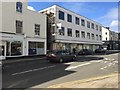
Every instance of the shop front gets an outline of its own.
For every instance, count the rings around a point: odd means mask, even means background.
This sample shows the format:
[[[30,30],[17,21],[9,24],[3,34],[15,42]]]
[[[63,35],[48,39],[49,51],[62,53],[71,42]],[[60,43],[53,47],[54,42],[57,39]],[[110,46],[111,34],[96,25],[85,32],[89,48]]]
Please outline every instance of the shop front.
[[[17,35],[12,33],[10,34],[6,33],[2,33],[1,32],[0,37],[3,37],[1,38],[0,51],[1,51],[0,55],[6,57],[11,57],[24,55],[23,50],[23,46],[24,36],[22,35]]]

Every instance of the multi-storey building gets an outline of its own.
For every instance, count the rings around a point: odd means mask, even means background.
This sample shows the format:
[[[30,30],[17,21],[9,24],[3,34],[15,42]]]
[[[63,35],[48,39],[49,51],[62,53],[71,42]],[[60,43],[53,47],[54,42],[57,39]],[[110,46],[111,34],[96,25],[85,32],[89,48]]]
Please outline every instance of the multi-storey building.
[[[90,49],[94,50],[100,46],[102,45],[102,29],[101,24],[98,23],[85,17],[75,13],[71,11],[61,7],[57,5],[54,5],[52,6],[38,12],[42,13],[47,14],[48,20],[47,36],[48,38],[47,42],[48,44],[47,49],[49,50],[51,49],[50,45],[52,45],[52,49],[67,49],[72,50],[74,48],[78,49],[76,50],[85,49]],[[62,26],[60,30],[57,26],[58,23],[61,23],[62,25]],[[51,35],[51,39],[50,37]]]
[[[103,47],[109,50],[113,50],[118,49],[118,45],[119,47],[118,42],[118,33],[117,33],[113,31],[111,31],[109,27],[102,27],[102,35]]]
[[[18,2],[2,2],[2,4],[0,4],[1,5],[2,17],[0,21],[2,21],[2,23],[0,27],[0,41],[1,41],[0,45],[1,55],[4,56],[17,56],[32,55],[36,55],[45,54],[46,52],[46,15],[41,14],[37,12],[33,11],[27,9],[27,0],[23,2],[19,0]]]

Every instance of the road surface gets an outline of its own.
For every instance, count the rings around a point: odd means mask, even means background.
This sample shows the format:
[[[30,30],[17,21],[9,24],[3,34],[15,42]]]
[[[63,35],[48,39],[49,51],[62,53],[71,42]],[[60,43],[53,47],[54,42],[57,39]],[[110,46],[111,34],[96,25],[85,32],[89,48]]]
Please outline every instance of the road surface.
[[[5,68],[6,67],[2,74],[3,75],[2,86],[4,88],[45,88],[55,84],[58,84],[67,82],[72,81],[85,79],[99,76],[106,75],[113,73],[118,72],[118,53],[114,54],[104,55],[99,55],[79,56],[77,57],[77,61],[72,62],[60,63],[50,63],[45,60],[45,58],[39,59],[35,59],[28,61],[5,64]],[[31,57],[30,59],[32,59]]]

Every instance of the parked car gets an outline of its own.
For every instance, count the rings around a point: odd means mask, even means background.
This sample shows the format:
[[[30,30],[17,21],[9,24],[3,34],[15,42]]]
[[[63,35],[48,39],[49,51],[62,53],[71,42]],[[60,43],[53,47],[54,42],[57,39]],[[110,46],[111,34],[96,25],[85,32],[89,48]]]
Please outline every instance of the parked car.
[[[95,50],[95,53],[105,53],[106,51],[106,49],[100,48],[99,48]]]
[[[73,62],[76,58],[76,55],[71,54],[69,51],[62,50],[59,50],[55,51],[49,51],[46,56],[48,61],[53,62],[61,62],[72,61],[73,59]]]
[[[88,49],[83,49],[79,51],[78,54],[79,55],[92,55],[94,52],[92,50]]]

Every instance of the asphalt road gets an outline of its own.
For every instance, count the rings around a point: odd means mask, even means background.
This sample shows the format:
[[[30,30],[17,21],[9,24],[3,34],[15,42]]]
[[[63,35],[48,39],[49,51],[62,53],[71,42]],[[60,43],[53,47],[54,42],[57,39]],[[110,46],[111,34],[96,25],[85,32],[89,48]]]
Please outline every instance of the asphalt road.
[[[5,88],[45,88],[52,85],[61,83],[66,82],[77,80],[85,79],[86,78],[95,77],[103,75],[112,74],[110,73],[118,72],[118,55],[117,53],[115,54],[105,55],[81,56],[77,57],[77,61],[72,62],[60,63],[50,63],[45,60],[45,58],[39,59],[38,57],[37,59],[35,58],[28,60],[20,62],[10,63],[4,65],[5,67],[5,68],[2,73],[2,87]]]

